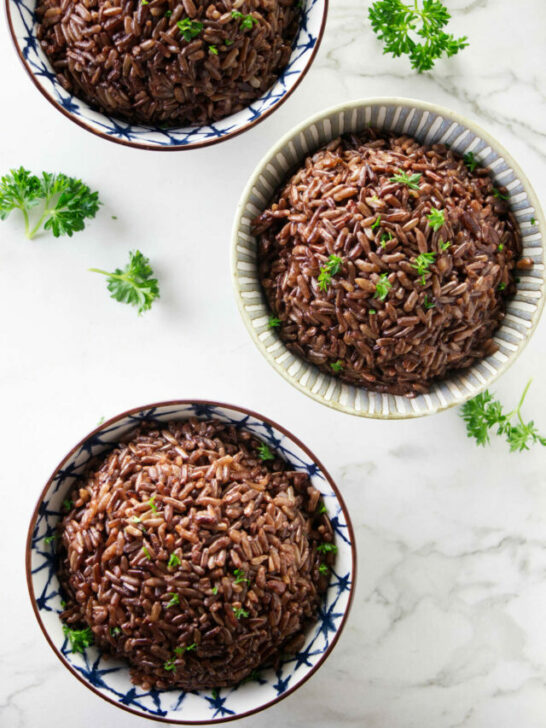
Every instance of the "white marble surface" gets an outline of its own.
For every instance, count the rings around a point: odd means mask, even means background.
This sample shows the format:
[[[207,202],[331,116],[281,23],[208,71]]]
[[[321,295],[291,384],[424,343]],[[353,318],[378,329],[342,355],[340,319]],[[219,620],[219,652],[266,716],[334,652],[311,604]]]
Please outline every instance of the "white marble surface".
[[[100,419],[136,405],[176,397],[213,398],[249,406],[288,426],[320,456],[343,490],[356,527],[359,552],[359,580],[352,616],[338,647],[317,675],[294,695],[262,715],[241,722],[241,726],[412,728],[540,728],[546,727],[546,508],[545,451],[510,456],[501,442],[484,451],[469,442],[455,410],[422,421],[389,423],[354,419],[323,408],[292,389],[260,358],[239,320],[232,298],[228,261],[229,235],[234,207],[251,169],[280,135],[313,112],[346,99],[376,95],[406,95],[438,102],[479,121],[518,157],[540,196],[546,195],[546,4],[541,0],[452,0],[454,31],[470,35],[471,47],[430,74],[416,76],[405,61],[383,57],[367,22],[365,0],[333,0],[326,37],[314,67],[296,94],[271,118],[248,133],[222,145],[190,153],[155,154],[133,151],[99,140],[67,121],[39,96],[16,59],[3,21],[0,33],[3,102],[0,141],[0,171],[21,164],[35,170],[59,170],[78,175],[100,190],[105,206],[96,220],[72,239],[25,241],[16,218],[0,224],[0,389],[3,464],[0,551],[4,586],[0,603],[0,725],[4,728],[130,728],[148,724],[99,700],[64,670],[39,632],[27,599],[23,561],[27,523],[39,490],[62,455]],[[162,300],[144,317],[108,298],[102,279],[86,271],[90,266],[113,267],[124,263],[129,249],[137,246],[150,256],[161,281]],[[546,324],[544,320],[523,355],[495,388],[507,404],[515,401],[528,378],[535,377],[527,412],[546,429],[546,379],[541,375],[546,354]]]

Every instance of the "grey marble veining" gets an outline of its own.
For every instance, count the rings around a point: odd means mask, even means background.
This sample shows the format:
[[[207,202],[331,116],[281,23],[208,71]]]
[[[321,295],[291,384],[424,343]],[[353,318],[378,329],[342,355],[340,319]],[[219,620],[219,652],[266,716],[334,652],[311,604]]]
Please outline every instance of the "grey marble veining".
[[[191,153],[154,155],[121,148],[92,137],[65,120],[39,96],[18,64],[3,24],[0,30],[0,63],[4,71],[0,172],[16,165],[77,174],[100,190],[106,207],[86,231],[70,239],[25,241],[16,219],[0,224],[0,340],[2,344],[0,391],[3,413],[0,550],[4,584],[0,607],[0,726],[7,728],[123,728],[146,723],[99,700],[63,670],[38,630],[26,594],[23,558],[27,523],[40,488],[63,454],[101,418],[139,404],[178,397],[205,397],[238,403],[266,414],[292,430],[317,453],[343,490],[356,530],[359,555],[358,585],[350,621],[336,649],[318,673],[291,697],[261,715],[241,721],[242,728],[308,728],[546,728],[546,459],[543,449],[511,456],[502,441],[480,450],[465,438],[463,424],[454,411],[416,422],[373,422],[342,416],[303,397],[273,373],[250,342],[233,305],[227,260],[230,227],[239,194],[255,164],[280,135],[314,112],[348,98],[403,95],[446,105],[482,124],[513,153],[544,200],[546,189],[546,4],[541,0],[452,0],[453,33],[469,35],[470,48],[419,77],[405,60],[383,55],[367,21],[366,0],[332,0],[327,33],[314,67],[293,97],[258,128],[221,146]],[[136,246],[151,257],[162,284],[162,301],[142,319],[108,298],[103,284],[85,271],[89,266],[117,267]],[[508,406],[516,401],[528,378],[535,377],[525,412],[546,430],[545,325],[543,321],[525,352],[494,389]]]

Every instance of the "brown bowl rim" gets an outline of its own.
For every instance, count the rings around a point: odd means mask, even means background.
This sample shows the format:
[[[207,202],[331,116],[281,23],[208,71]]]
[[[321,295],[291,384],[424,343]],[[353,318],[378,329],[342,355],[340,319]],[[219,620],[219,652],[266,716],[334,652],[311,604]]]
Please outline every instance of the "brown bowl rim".
[[[84,437],[66,454],[55,468],[40,493],[29,524],[25,548],[25,569],[27,586],[34,614],[44,637],[61,663],[86,687],[102,699],[127,712],[149,720],[174,725],[209,725],[228,722],[245,718],[260,712],[280,702],[293,693],[312,677],[323,664],[334,648],[345,626],[352,606],[357,576],[357,555],[355,541],[355,536],[349,511],[341,493],[330,474],[310,449],[287,429],[269,418],[249,409],[240,406],[211,400],[191,399],[162,401],[129,409],[103,422]],[[31,571],[31,550],[32,538],[40,506],[58,471],[66,460],[72,456],[88,439],[123,418],[153,408],[179,406],[199,405],[230,409],[259,420],[271,426],[281,432],[301,448],[320,469],[336,496],[346,519],[351,551],[351,582],[347,605],[340,625],[324,653],[319,660],[300,681],[285,692],[260,706],[234,716],[223,716],[218,719],[198,721],[170,719],[148,715],[122,704],[102,693],[82,677],[55,646],[41,619],[36,603]]]
[[[5,0],[5,6],[10,36],[20,61],[37,89],[55,108],[71,121],[87,131],[103,139],[126,147],[149,151],[167,152],[172,151],[189,151],[210,146],[233,138],[247,131],[266,119],[284,103],[300,85],[313,63],[320,47],[324,35],[329,9],[329,0],[324,0],[324,11],[316,42],[308,61],[291,88],[276,102],[266,111],[259,116],[238,129],[228,132],[223,136],[200,142],[162,146],[122,139],[114,137],[107,133],[93,127],[73,114],[56,101],[39,83],[29,64],[23,55],[12,22],[10,7],[13,0]]]

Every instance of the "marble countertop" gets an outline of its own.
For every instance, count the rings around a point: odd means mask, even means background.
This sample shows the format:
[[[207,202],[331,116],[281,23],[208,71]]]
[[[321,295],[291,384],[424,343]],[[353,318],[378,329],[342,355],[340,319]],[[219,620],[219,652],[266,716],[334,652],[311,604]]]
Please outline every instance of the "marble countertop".
[[[347,417],[310,401],[277,376],[256,350],[238,317],[232,295],[228,261],[230,226],[240,193],[254,165],[279,136],[313,112],[347,99],[380,95],[417,97],[445,105],[482,124],[518,158],[540,197],[546,196],[546,4],[541,0],[450,0],[454,33],[469,35],[470,47],[429,74],[416,76],[405,59],[386,58],[367,24],[365,0],[333,0],[326,35],[315,64],[295,95],[266,121],[246,134],[218,146],[186,153],[158,154],[136,151],[102,141],[69,122],[40,97],[17,60],[3,22],[0,33],[3,96],[0,144],[0,172],[17,165],[78,175],[100,191],[106,206],[94,222],[73,238],[24,240],[18,219],[0,223],[0,400],[3,410],[3,463],[0,550],[4,585],[0,609],[0,725],[9,728],[132,728],[149,724],[98,699],[65,671],[39,632],[27,598],[23,559],[27,524],[38,493],[58,460],[100,419],[138,405],[170,398],[210,398],[250,407],[289,427],[321,458],[339,484],[352,513],[359,549],[359,576],[352,615],[337,648],[317,674],[292,696],[259,716],[240,721],[241,728],[364,726],[375,728],[546,728],[546,460],[544,449],[511,456],[502,441],[482,450],[467,440],[456,410],[418,421],[380,422]],[[144,317],[108,298],[103,279],[86,271],[91,265],[107,269],[125,264],[128,250],[137,246],[150,257],[161,281],[162,300]],[[541,376],[546,355],[546,320],[542,321],[527,349],[494,388],[506,404],[515,403],[527,379],[535,377],[526,411],[546,431],[546,378]]]

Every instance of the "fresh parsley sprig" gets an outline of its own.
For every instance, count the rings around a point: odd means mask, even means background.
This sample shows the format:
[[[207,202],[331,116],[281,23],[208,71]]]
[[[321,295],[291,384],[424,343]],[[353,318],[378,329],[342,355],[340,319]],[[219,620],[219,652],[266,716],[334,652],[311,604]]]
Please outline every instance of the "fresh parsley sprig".
[[[426,281],[426,275],[429,271],[429,266],[435,262],[436,254],[432,252],[427,253],[421,253],[416,257],[415,262],[411,264],[421,278],[422,285],[425,285]]]
[[[338,274],[340,270],[342,262],[342,258],[336,255],[330,255],[325,265],[320,268],[320,271],[317,279],[319,284],[319,289],[324,292],[327,291],[333,276]]]
[[[130,259],[128,265],[123,269],[116,269],[113,273],[94,268],[88,270],[107,276],[107,287],[111,294],[111,297],[120,302],[130,304],[138,307],[138,313],[141,314],[145,311],[150,309],[154,300],[160,296],[158,283],[157,279],[150,277],[154,274],[149,261],[139,250],[129,253]]]
[[[490,443],[490,430],[496,427],[496,435],[503,435],[510,447],[510,452],[529,450],[531,445],[536,444],[546,445],[546,437],[540,435],[532,420],[526,424],[522,417],[521,410],[531,383],[530,379],[524,390],[516,409],[506,414],[500,401],[496,400],[488,390],[478,395],[464,404],[460,413],[466,424],[467,436],[475,439],[478,445],[483,446]]]
[[[203,23],[187,17],[177,22],[177,26],[183,38],[188,42],[199,35],[202,31],[204,27]]]
[[[399,170],[399,173],[390,178],[390,181],[408,186],[411,189],[415,190],[419,190],[420,188],[419,182],[422,176],[422,173],[415,173],[409,176],[404,170]]]
[[[67,624],[63,624],[63,632],[71,647],[72,652],[77,653],[83,653],[85,649],[93,644],[94,638],[92,630],[88,627],[80,630],[70,628]]]
[[[393,285],[389,282],[387,272],[380,275],[379,281],[376,284],[376,290],[374,294],[373,298],[377,298],[382,301],[386,299],[389,292]]]
[[[13,210],[18,210],[22,213],[25,224],[25,234],[28,239],[33,239],[42,227],[46,230],[50,230],[55,237],[66,235],[70,236],[85,228],[85,219],[95,217],[101,203],[97,192],[93,192],[81,180],[61,174],[42,173],[40,178],[22,167],[18,170],[12,170],[0,179],[0,219],[5,220]],[[31,221],[31,211],[38,207],[42,204],[35,219]]]
[[[434,231],[438,231],[445,223],[445,216],[444,211],[433,207],[432,206],[430,214],[427,216],[428,224]]]
[[[456,38],[451,34],[446,33],[444,29],[451,17],[447,9],[440,0],[424,0],[421,4],[416,0],[410,3],[402,2],[402,0],[379,0],[371,5],[368,12],[372,27],[378,38],[384,42],[383,54],[391,53],[395,58],[408,54],[412,67],[419,73],[432,69],[436,61],[444,55],[448,57],[453,56],[468,45],[467,36]]]
[[[254,25],[258,23],[258,20],[251,14],[247,14],[245,15],[239,11],[233,9],[232,13],[232,17],[237,20],[240,20],[239,28],[243,30],[248,29],[252,29]]]
[[[258,450],[258,454],[260,458],[263,462],[270,461],[275,459],[274,455],[268,446],[264,443],[260,443]]]

